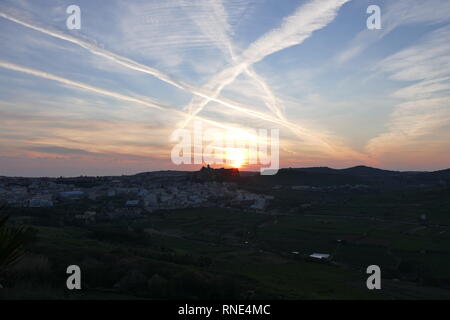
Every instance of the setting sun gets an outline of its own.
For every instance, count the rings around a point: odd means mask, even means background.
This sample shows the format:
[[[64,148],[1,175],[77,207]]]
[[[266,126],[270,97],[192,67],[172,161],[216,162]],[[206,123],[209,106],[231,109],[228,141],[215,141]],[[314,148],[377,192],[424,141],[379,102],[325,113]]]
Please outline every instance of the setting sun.
[[[236,148],[228,148],[227,151],[227,160],[230,165],[231,166],[235,168],[241,168],[245,163],[246,159],[246,155],[244,150]]]

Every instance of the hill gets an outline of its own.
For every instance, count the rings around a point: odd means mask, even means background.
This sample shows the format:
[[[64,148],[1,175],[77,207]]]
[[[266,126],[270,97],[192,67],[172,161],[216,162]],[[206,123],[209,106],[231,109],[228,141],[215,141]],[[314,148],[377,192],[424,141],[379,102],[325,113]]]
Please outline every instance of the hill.
[[[365,166],[356,166],[351,168],[339,169],[335,169],[327,167],[293,168],[280,169],[276,175],[272,176],[257,176],[242,178],[244,184],[257,185],[263,187],[268,187],[278,185],[298,186],[303,185],[314,186],[351,185],[362,184],[375,186],[379,186],[385,188],[396,188],[421,185],[445,185],[450,184],[450,169],[443,170],[432,172],[408,172],[386,170],[382,169]]]

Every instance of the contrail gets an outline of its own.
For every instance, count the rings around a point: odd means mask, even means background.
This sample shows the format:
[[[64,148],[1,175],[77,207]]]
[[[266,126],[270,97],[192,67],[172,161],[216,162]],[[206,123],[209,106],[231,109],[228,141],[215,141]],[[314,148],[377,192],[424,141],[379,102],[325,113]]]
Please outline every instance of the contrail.
[[[51,80],[87,91],[113,98],[119,100],[134,103],[159,110],[176,114],[184,118],[189,115],[186,112],[171,108],[159,103],[145,99],[130,96],[95,87],[85,83],[72,80],[46,72],[22,66],[2,60],[0,60],[0,68],[3,68],[27,74],[41,78]],[[260,137],[252,133],[247,130],[231,126],[212,120],[198,116],[195,118],[213,126],[221,128],[229,132],[233,132],[243,137],[251,138],[254,141],[259,141]]]
[[[217,43],[222,52],[230,56],[231,60],[230,62],[234,63],[237,59],[236,50],[230,35],[231,31],[231,27],[228,22],[228,15],[223,4],[223,0],[209,0],[201,7],[208,13],[205,17],[201,19],[191,14],[191,11],[187,11],[191,18],[197,25],[205,35],[209,37],[213,41]],[[253,79],[263,92],[265,93],[266,97],[262,97],[267,107],[280,119],[285,120],[282,109],[279,105],[275,96],[263,78],[256,73],[250,65],[245,71],[248,76]],[[183,109],[191,112],[193,107],[198,103],[202,104],[204,100],[198,101],[198,98],[193,98],[189,104]]]
[[[314,137],[314,134],[305,129],[296,126],[286,121],[278,119],[262,113],[254,111],[242,105],[223,98],[219,98],[217,94],[205,92],[183,83],[175,80],[160,71],[137,62],[125,57],[121,56],[99,47],[94,44],[87,42],[72,36],[64,34],[60,32],[43,28],[29,23],[11,16],[0,11],[0,16],[6,19],[26,27],[62,40],[70,42],[86,49],[92,53],[112,61],[130,69],[149,74],[159,79],[176,87],[189,92],[200,97],[213,101],[232,109],[257,118],[284,126],[308,136],[314,140],[322,140]],[[191,119],[199,113],[197,111],[194,115],[185,113],[185,117]],[[329,144],[322,141],[322,144]]]
[[[186,112],[174,109],[168,107],[153,101],[148,101],[148,100],[121,94],[89,85],[85,83],[72,80],[46,72],[22,66],[8,62],[9,61],[0,60],[0,67],[3,68],[19,72],[54,81],[98,94],[106,96],[119,100],[134,103],[159,110],[171,112],[182,117],[190,116]],[[202,117],[197,116],[196,118],[209,124],[229,131],[239,133],[248,136],[250,132],[234,127],[228,126],[218,122]]]
[[[312,142],[323,146],[329,152],[334,154],[336,151],[325,139],[307,129],[299,127],[286,121],[281,120],[259,112],[253,111],[240,104],[215,96],[211,93],[207,93],[183,83],[172,79],[167,75],[157,70],[122,56],[113,53],[97,46],[96,45],[57,31],[50,30],[34,25],[11,16],[0,11],[0,16],[6,19],[26,27],[62,40],[70,42],[88,50],[92,53],[110,60],[130,69],[149,74],[159,79],[176,87],[187,91],[202,98],[211,100],[232,109],[263,120],[279,124],[288,128]],[[47,78],[101,94],[125,101],[134,102],[146,106],[169,111],[176,113],[184,117],[195,117],[212,125],[225,129],[246,132],[245,130],[241,130],[234,127],[227,126],[215,121],[199,117],[178,110],[167,108],[162,105],[109,91],[84,84],[36,70],[31,69],[8,63],[2,62],[2,67],[42,77],[48,76]],[[346,2],[350,0],[343,0],[339,2]],[[248,66],[245,66],[240,69],[244,69]],[[247,49],[246,51],[253,52]]]
[[[15,64],[0,59],[0,67],[3,68],[19,72],[54,81],[88,91],[113,98],[123,101],[134,103],[153,108],[158,110],[172,112],[184,117],[188,115],[186,112],[170,108],[156,102],[121,94],[89,85],[85,83],[72,80],[49,73]],[[224,129],[237,131],[242,130],[237,128],[228,126],[212,120],[201,117],[196,118],[210,124]],[[247,133],[244,129],[241,131]]]
[[[178,88],[188,91],[194,91],[190,86],[179,81],[176,81],[172,79],[167,75],[155,69],[139,63],[130,59],[113,53],[107,50],[103,49],[92,43],[87,42],[67,34],[37,26],[9,15],[3,12],[0,12],[0,17],[11,21],[26,27],[62,40],[67,41],[82,47],[94,54],[105,58],[133,70],[143,72],[151,75],[157,78]]]
[[[26,27],[62,40],[67,41],[82,47],[94,54],[105,58],[133,70],[149,74],[169,84],[203,98],[209,98],[213,101],[228,107],[234,103],[230,102],[226,102],[216,97],[212,97],[213,94],[208,94],[207,92],[203,92],[189,85],[173,79],[169,76],[156,69],[147,66],[125,57],[118,55],[107,50],[103,49],[92,43],[87,42],[72,36],[56,31],[40,27],[14,17],[0,11],[0,16],[6,19]]]
[[[306,39],[315,31],[321,29],[330,23],[336,16],[340,7],[351,0],[313,0],[297,8],[294,14],[284,19],[280,27],[273,30],[263,36],[251,44],[242,54],[235,64],[225,69],[213,78],[203,87],[213,91],[213,98],[217,98],[224,87],[231,83],[243,72],[255,63],[276,52],[302,43]],[[185,121],[185,125],[204,108],[207,103],[215,100],[211,98],[207,98],[198,105],[192,112],[190,117]]]
[[[96,87],[81,82],[75,81],[62,77],[46,72],[17,65],[6,61],[0,60],[0,67],[3,68],[19,72],[54,81],[81,89],[87,91],[92,92],[123,101],[134,103],[159,110],[166,111],[185,117],[189,114],[185,112],[170,108],[156,102],[125,95]],[[254,136],[247,131],[239,128],[228,126],[218,122],[208,119],[202,117],[196,116],[196,118],[209,124],[235,133],[253,137],[254,139],[258,139],[258,137]],[[367,156],[356,153],[350,150],[343,150],[352,155],[355,157],[363,159],[368,157]]]
[[[351,0],[344,1],[320,1],[311,2],[298,9],[295,14],[285,19],[283,24],[280,28],[268,33],[248,48],[247,53],[253,45],[258,47],[255,43],[261,42],[265,42],[269,45],[277,43],[273,38],[281,37],[280,33],[294,37],[298,36],[300,39],[290,45],[298,44],[311,35],[315,28],[319,29],[325,26],[334,19],[341,5]],[[211,22],[205,30],[202,20],[197,23],[202,30],[214,40],[220,39],[224,44],[221,48],[223,52],[229,55],[234,63],[238,60],[235,54],[233,42],[228,34],[229,27],[226,20],[223,18],[226,14],[221,1],[212,1],[212,12],[218,12],[219,19],[214,18],[213,25],[219,25],[219,30],[214,30],[211,34]],[[253,69],[250,65],[244,67],[243,71],[253,79],[267,96],[266,104],[270,110],[274,112],[283,123],[286,123],[284,116],[275,96],[269,87],[265,82]],[[338,156],[339,152],[328,143],[326,138],[322,137],[315,132],[295,126],[288,126],[296,135],[304,137],[305,135],[309,137],[309,140],[325,148],[328,153]],[[309,31],[301,30],[297,27],[297,19],[303,19],[303,15],[309,16],[311,12],[316,12],[321,14],[321,22],[313,21]],[[368,161],[370,158],[365,155],[341,145],[337,148],[344,154]],[[198,103],[203,108],[212,99],[200,99],[196,96],[184,109],[191,113],[193,107]],[[211,90],[216,83],[211,84],[212,81],[203,88]],[[222,83],[217,89],[216,94],[219,95],[222,88],[227,85]],[[184,122],[183,126],[187,124],[190,119]],[[310,19],[318,19],[316,15]],[[268,52],[274,49],[268,48]],[[280,48],[275,51],[285,49]],[[200,109],[196,114],[201,111]]]
[[[229,61],[234,64],[237,59],[235,46],[230,35],[232,28],[228,22],[228,14],[223,4],[223,0],[202,0],[199,8],[195,7],[195,10],[186,10],[186,14],[190,16],[192,20],[209,39],[216,44],[221,51],[230,58]],[[252,67],[247,67],[245,72],[255,83],[265,95],[261,97],[266,105],[279,119],[286,120],[283,114],[283,109],[279,104],[274,94],[265,80],[254,71]],[[193,107],[204,102],[204,100],[197,97],[193,97],[189,104],[184,107],[184,110],[191,112]],[[186,3],[184,0],[180,0],[178,6],[184,8]]]

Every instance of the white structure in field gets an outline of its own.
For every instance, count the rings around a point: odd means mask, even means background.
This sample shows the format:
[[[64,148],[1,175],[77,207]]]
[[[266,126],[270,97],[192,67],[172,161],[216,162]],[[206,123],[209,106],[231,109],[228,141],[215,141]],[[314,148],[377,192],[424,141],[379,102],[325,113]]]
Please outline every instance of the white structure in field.
[[[314,253],[309,256],[309,257],[315,259],[321,260],[325,260],[329,259],[331,255],[329,254]]]
[[[53,202],[51,200],[39,199],[32,199],[30,200],[29,201],[29,205],[27,205],[31,208],[49,207],[51,207],[53,206]]]
[[[140,201],[138,200],[128,200],[125,205],[128,207],[135,207],[139,205]]]

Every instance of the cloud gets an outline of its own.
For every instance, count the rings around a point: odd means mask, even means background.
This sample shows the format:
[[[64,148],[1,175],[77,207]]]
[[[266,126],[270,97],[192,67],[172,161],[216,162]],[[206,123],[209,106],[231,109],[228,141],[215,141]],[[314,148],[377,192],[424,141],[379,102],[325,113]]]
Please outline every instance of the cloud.
[[[233,65],[225,69],[210,80],[203,88],[209,91],[212,91],[215,97],[219,96],[222,90],[228,85],[235,81],[238,76],[244,72],[251,76],[267,95],[265,102],[280,119],[274,123],[279,123],[289,128],[299,136],[313,143],[326,152],[334,155],[342,152],[348,155],[351,154],[360,159],[368,159],[363,155],[355,152],[346,147],[334,145],[330,140],[324,138],[322,134],[306,129],[307,128],[292,125],[285,120],[282,114],[276,98],[263,79],[250,69],[253,64],[278,51],[300,44],[306,39],[311,36],[313,32],[323,28],[333,20],[341,6],[349,0],[330,1],[332,0],[322,1],[308,1],[307,3],[301,6],[291,15],[285,18],[280,26],[272,30],[254,42],[236,58],[233,53],[233,46],[229,44],[230,53],[233,59]],[[205,99],[194,98],[185,109],[189,111],[191,115],[181,125],[184,126],[196,115],[200,113],[207,104],[215,100],[209,97]],[[234,110],[244,112],[238,108]]]
[[[42,153],[46,153],[62,155],[96,155],[96,153],[86,151],[86,150],[77,149],[69,148],[58,146],[31,146],[26,149],[33,151],[36,151]]]
[[[240,51],[234,43],[232,39],[233,29],[229,22],[232,18],[226,9],[222,0],[200,0],[195,2],[196,6],[195,10],[186,10],[191,18],[199,28],[203,34],[209,37],[211,41],[215,42],[227,58],[228,63],[234,64],[238,56],[236,52]],[[280,119],[286,121],[283,112],[283,108],[279,103],[271,89],[263,77],[257,74],[250,65],[244,71],[251,81],[256,85],[257,93],[255,94],[262,98],[267,107]],[[195,97],[183,109],[192,112],[195,104],[206,105],[211,100]],[[246,2],[243,6],[241,0],[238,4],[246,9],[252,4]],[[188,118],[182,125],[182,127],[186,125],[189,120]],[[204,13],[199,18],[198,12]],[[237,9],[234,6],[232,13]],[[227,6],[230,6],[230,2],[227,2]]]
[[[217,97],[224,88],[235,80],[238,76],[252,65],[260,61],[269,55],[295,45],[299,45],[313,33],[329,24],[335,17],[341,6],[350,0],[312,0],[301,6],[291,15],[285,18],[280,26],[269,32],[251,44],[235,61],[233,65],[225,69],[212,78],[203,88],[213,92],[213,96]],[[193,105],[193,103],[188,106],[188,110],[192,110],[192,116],[187,119],[186,123],[194,116],[198,114],[205,107],[207,103],[214,100],[209,97]]]
[[[158,70],[147,66],[125,57],[116,54],[102,48],[93,43],[88,42],[66,34],[30,23],[2,12],[0,12],[0,16],[11,21],[26,27],[72,43],[80,46],[99,56],[103,57],[130,69],[149,74],[163,81],[176,87],[187,91],[202,98],[219,103],[223,106],[245,114],[251,117],[255,117],[269,122],[276,123],[296,131],[298,134],[317,141],[322,144],[328,145],[312,133],[295,125],[263,113],[254,111],[241,104],[236,103],[228,99],[221,98],[215,93],[211,93],[202,89],[198,89],[179,81],[172,79],[169,75],[165,74]],[[5,62],[2,67],[39,76],[75,86],[126,101],[130,102],[134,102],[158,109],[164,109],[161,105],[154,103],[108,91],[77,82],[52,75],[47,74],[44,72],[22,67]],[[202,120],[220,127],[225,127],[218,122],[205,119]],[[171,110],[179,114],[183,114],[183,111]],[[347,0],[335,1],[340,3],[349,1]],[[330,9],[326,5],[325,9]],[[230,81],[227,81],[224,86]],[[327,10],[324,11],[329,14]]]
[[[450,150],[450,108],[450,54],[450,25],[434,31],[422,40],[419,44],[401,51],[386,58],[377,64],[376,69],[388,75],[391,80],[412,83],[394,92],[393,96],[403,101],[394,107],[387,125],[388,131],[372,139],[367,146],[367,150],[374,155],[389,154],[399,154],[413,150],[424,154],[445,156],[449,160],[449,153],[444,150]],[[440,147],[436,147],[437,143]]]
[[[187,116],[185,112],[169,108],[161,104],[154,102],[147,98],[130,96],[95,87],[81,82],[75,81],[38,70],[21,66],[5,61],[0,60],[0,67],[3,68],[28,74],[46,79],[55,81],[63,84],[81,89],[127,102],[136,103],[136,104],[157,109],[163,111],[168,111],[181,116]],[[196,117],[199,119],[212,125],[231,130],[237,128],[230,128],[218,122],[200,117]]]
[[[446,0],[398,0],[387,2],[385,6],[382,6],[382,30],[371,30],[365,29],[358,34],[350,43],[348,48],[337,56],[336,61],[341,64],[346,62],[359,55],[372,45],[381,40],[399,27],[418,24],[435,25],[450,21],[450,2]]]
[[[147,100],[149,99],[129,96],[117,93],[88,85],[84,83],[75,81],[37,70],[21,66],[0,60],[0,67],[8,69],[55,81],[62,84],[71,86],[91,92],[127,102],[129,102],[148,107],[152,107],[164,111],[168,111],[174,114],[179,115],[184,117],[188,115],[185,112],[168,108],[160,104],[153,102]],[[231,126],[223,123],[207,119],[203,117],[198,117],[196,118],[210,125],[224,129],[232,132],[246,134],[245,130],[235,126]],[[260,117],[264,117],[264,115],[259,115]],[[168,137],[171,135],[167,134],[165,135]]]
[[[189,44],[202,50],[206,47],[215,47],[223,51],[230,50],[228,60],[232,61],[239,66],[239,73],[247,74],[263,94],[263,99],[275,116],[269,115],[255,110],[244,104],[220,97],[212,91],[198,88],[177,80],[157,69],[148,66],[131,59],[106,50],[100,45],[85,38],[77,38],[51,28],[43,27],[33,22],[1,13],[2,17],[26,27],[50,36],[81,46],[97,57],[120,65],[128,69],[152,75],[163,81],[193,94],[204,100],[208,99],[235,111],[242,115],[254,120],[266,121],[286,127],[296,132],[302,139],[307,140],[331,155],[337,154],[349,156],[361,157],[361,155],[352,152],[334,141],[328,136],[319,132],[290,123],[284,119],[281,105],[266,81],[251,68],[252,64],[262,60],[268,55],[300,43],[315,31],[327,25],[335,16],[339,7],[347,1],[309,1],[302,7],[303,11],[299,11],[284,20],[280,27],[271,31],[243,51],[234,46],[231,52],[233,27],[226,20],[237,20],[229,15],[238,15],[229,10],[230,3],[241,8],[245,8],[245,1],[227,1],[224,6],[218,1],[208,1],[181,1],[181,8],[194,16],[188,19],[186,14],[179,20],[172,18],[177,16],[173,0],[169,6],[166,2],[152,2],[160,18],[166,20],[165,25],[171,21],[181,22],[187,30],[179,33],[180,38],[159,36],[150,36],[157,40],[154,45],[158,47],[158,41],[167,41],[162,45],[167,50],[171,49],[183,51]],[[66,86],[74,87],[97,94],[103,95],[121,101],[150,107],[182,117],[187,117],[186,113],[171,109],[160,103],[149,98],[135,95],[125,95],[89,85],[42,71],[21,66],[2,60],[1,67],[55,81]],[[203,118],[201,119],[213,125],[233,130],[233,126]],[[183,25],[174,26],[166,29],[174,34],[183,29]],[[217,20],[216,24],[205,23],[209,20]],[[160,52],[155,54],[160,57],[165,56]],[[153,23],[151,19],[154,12],[147,22]],[[129,46],[124,43],[124,51]],[[142,12],[144,19],[147,12]],[[224,79],[219,77],[220,83]],[[225,72],[226,79],[229,73]],[[130,46],[130,51],[135,47]],[[232,74],[236,71],[233,67]]]

